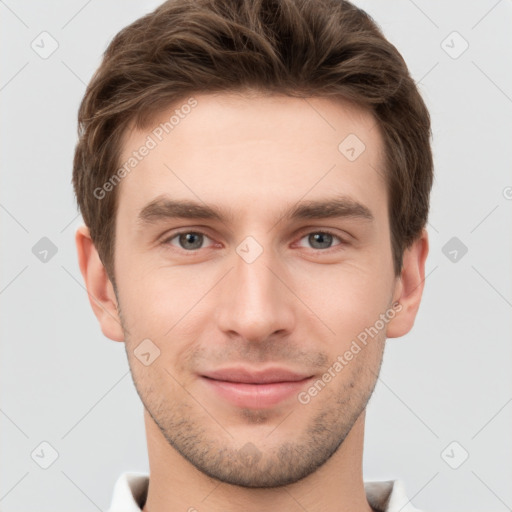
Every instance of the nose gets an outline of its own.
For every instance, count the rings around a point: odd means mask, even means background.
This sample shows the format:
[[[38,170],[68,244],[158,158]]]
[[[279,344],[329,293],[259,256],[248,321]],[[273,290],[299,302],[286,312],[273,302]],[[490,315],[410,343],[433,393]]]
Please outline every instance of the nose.
[[[220,288],[216,310],[217,327],[230,337],[237,336],[251,342],[262,342],[273,336],[285,336],[291,333],[294,329],[296,318],[293,292],[289,288],[286,270],[269,250],[264,250],[255,261],[249,262],[234,252],[233,257],[234,268],[229,272]]]

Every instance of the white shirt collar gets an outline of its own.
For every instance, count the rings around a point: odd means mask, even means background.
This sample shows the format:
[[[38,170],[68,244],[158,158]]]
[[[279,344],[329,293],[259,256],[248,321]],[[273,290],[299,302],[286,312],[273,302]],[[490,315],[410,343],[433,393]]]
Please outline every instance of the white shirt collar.
[[[149,475],[144,473],[128,472],[123,472],[116,482],[113,493],[112,501],[108,512],[141,512],[147,493],[149,481]],[[398,480],[382,481],[372,481],[364,483],[368,503],[375,509],[384,512],[421,512],[413,507],[406,495],[403,482],[399,479]]]

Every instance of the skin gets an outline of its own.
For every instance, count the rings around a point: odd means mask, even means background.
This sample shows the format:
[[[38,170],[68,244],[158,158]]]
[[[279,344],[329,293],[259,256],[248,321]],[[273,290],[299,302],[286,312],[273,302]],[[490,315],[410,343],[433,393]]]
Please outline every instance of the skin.
[[[124,342],[133,378],[144,407],[151,480],[144,511],[188,510],[209,511],[371,511],[364,490],[362,472],[365,408],[375,386],[387,338],[404,336],[412,328],[422,295],[428,243],[426,230],[405,253],[402,274],[396,278],[393,271],[386,189],[383,180],[383,144],[372,115],[345,102],[321,98],[302,99],[278,96],[225,93],[194,96],[199,104],[120,182],[116,230],[114,291],[85,225],[77,230],[76,239],[80,267],[93,308],[105,337]],[[235,364],[259,368],[277,365],[320,378],[365,328],[372,326],[398,300],[402,310],[307,404],[300,403],[295,396],[268,408],[242,408],[224,400],[206,385],[198,373]],[[152,224],[142,224],[136,219],[143,207],[161,195],[232,209],[235,218],[223,221],[198,219],[162,219]],[[299,201],[324,200],[343,193],[371,209],[373,222],[358,218],[337,218],[288,221],[282,214]],[[356,134],[367,149],[352,163],[337,148],[348,134]],[[143,144],[150,131],[130,128],[126,133],[122,161]],[[252,236],[264,251],[250,264],[235,251],[247,236]],[[161,354],[147,367],[133,353],[143,339],[150,339]],[[204,234],[193,250],[174,233],[181,230]],[[323,247],[312,235],[327,229],[335,234]],[[157,117],[153,126],[169,119],[175,106]]]

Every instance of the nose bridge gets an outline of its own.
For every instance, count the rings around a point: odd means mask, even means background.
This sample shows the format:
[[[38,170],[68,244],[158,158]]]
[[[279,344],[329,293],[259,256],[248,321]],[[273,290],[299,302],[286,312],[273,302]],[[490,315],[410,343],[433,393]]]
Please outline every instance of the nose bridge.
[[[270,247],[265,247],[253,237],[248,237],[235,248],[232,261],[234,268],[229,274],[223,288],[217,311],[217,316],[219,328],[226,332],[233,331],[245,338],[252,341],[261,341],[277,331],[290,331],[293,326],[294,317],[290,300],[290,293],[276,275],[281,267],[276,254]]]

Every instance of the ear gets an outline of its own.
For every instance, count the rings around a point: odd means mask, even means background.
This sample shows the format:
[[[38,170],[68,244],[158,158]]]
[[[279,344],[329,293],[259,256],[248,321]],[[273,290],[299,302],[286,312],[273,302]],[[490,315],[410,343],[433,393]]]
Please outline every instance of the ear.
[[[387,325],[386,334],[387,338],[394,338],[404,336],[412,329],[420,304],[424,286],[425,274],[425,263],[429,249],[428,234],[425,228],[423,230],[421,236],[413,242],[412,246],[404,251],[403,260],[403,265],[401,274],[396,281],[392,304],[399,302],[401,306],[401,310],[396,315]]]
[[[84,225],[77,229],[75,236],[75,240],[78,256],[80,270],[86,285],[90,303],[94,313],[100,324],[103,334],[107,337],[115,341],[124,341],[124,334],[118,312],[118,306],[113,287],[105,268],[100,258],[91,238],[89,229]]]

